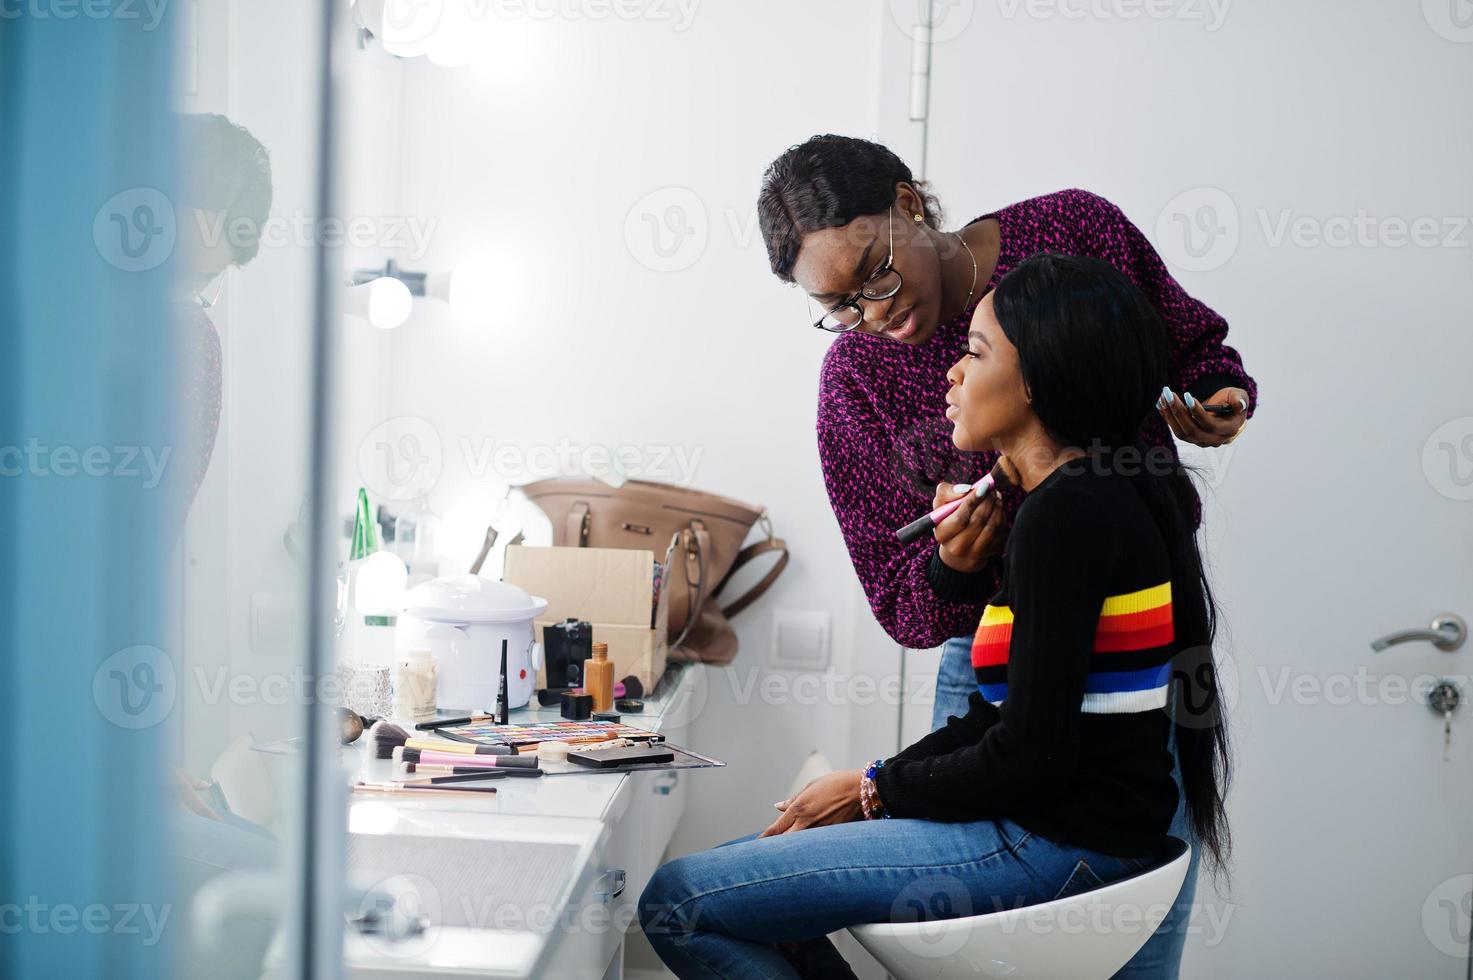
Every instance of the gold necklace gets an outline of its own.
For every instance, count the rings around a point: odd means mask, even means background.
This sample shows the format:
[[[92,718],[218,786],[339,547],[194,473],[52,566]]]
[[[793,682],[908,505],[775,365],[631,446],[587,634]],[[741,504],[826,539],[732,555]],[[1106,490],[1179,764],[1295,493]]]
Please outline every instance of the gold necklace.
[[[971,302],[972,294],[975,290],[978,274],[978,265],[976,261],[975,256],[963,237],[957,232],[953,232],[961,243],[971,259],[973,267],[973,276],[967,297],[963,305],[964,312],[966,307]]]

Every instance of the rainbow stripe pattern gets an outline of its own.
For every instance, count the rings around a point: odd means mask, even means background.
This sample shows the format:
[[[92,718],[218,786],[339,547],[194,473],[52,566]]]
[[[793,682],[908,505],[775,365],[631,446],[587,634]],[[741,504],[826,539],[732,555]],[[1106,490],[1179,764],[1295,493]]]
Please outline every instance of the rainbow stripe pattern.
[[[1087,676],[1081,708],[1084,713],[1132,713],[1158,709],[1166,706],[1170,677],[1170,662],[1175,650],[1170,581],[1155,586],[1105,598],[1096,630],[1090,670]],[[987,605],[972,644],[972,662],[982,697],[997,706],[1007,698],[1007,667],[1014,621],[1012,610],[1006,605]]]

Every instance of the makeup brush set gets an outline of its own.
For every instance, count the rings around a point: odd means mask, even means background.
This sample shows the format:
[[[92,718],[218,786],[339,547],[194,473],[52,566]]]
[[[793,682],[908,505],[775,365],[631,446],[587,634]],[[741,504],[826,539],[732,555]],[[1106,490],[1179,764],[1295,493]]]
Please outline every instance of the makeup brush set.
[[[398,773],[408,782],[475,781],[482,779],[537,777],[546,774],[719,766],[721,762],[666,743],[664,735],[617,723],[597,722],[550,722],[500,726],[477,720],[434,730],[436,737],[417,736],[390,722],[380,720],[371,731],[375,758],[394,762]]]

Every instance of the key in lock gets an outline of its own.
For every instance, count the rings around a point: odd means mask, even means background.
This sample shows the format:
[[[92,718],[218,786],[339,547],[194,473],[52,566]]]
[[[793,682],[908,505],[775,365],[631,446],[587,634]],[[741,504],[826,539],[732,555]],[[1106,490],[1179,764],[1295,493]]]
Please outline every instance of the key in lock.
[[[1441,679],[1430,686],[1426,696],[1429,709],[1442,716],[1444,723],[1444,761],[1449,761],[1452,744],[1451,723],[1453,714],[1460,705],[1462,698],[1461,691],[1455,683],[1446,679]]]

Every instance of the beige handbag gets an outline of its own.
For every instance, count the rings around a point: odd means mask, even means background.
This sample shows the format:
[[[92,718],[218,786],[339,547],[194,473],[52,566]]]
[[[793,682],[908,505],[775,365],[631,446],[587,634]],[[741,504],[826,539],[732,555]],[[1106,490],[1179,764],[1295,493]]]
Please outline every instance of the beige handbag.
[[[654,551],[659,559],[661,546],[665,547],[663,588],[668,595],[670,659],[727,664],[737,653],[737,638],[728,620],[756,601],[779,577],[790,558],[784,540],[774,537],[765,511],[737,500],[687,488],[648,481],[631,480],[616,488],[598,480],[555,478],[526,485],[520,490],[546,513],[552,522],[555,545],[569,547],[627,548]],[[737,570],[767,552],[779,555],[766,575],[743,594],[725,604],[717,603],[723,589]],[[752,526],[760,520],[766,531],[766,539],[743,548],[742,544]]]

